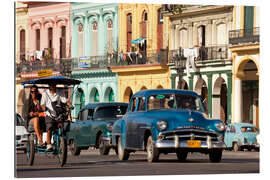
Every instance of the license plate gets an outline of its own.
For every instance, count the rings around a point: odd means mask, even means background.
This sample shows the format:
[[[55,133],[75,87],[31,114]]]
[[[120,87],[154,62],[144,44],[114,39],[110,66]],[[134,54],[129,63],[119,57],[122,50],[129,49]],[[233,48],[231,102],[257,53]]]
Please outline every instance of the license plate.
[[[201,141],[197,140],[188,140],[188,147],[191,148],[199,148],[201,145]]]

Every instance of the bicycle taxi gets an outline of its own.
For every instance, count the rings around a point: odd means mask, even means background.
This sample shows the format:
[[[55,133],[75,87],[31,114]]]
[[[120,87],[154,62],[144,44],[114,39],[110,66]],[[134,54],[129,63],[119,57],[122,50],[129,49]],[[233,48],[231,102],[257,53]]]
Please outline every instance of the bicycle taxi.
[[[55,155],[58,159],[61,167],[66,163],[67,157],[67,139],[66,135],[70,128],[70,124],[71,122],[67,120],[73,107],[68,107],[68,104],[62,104],[57,107],[60,113],[55,120],[57,122],[57,126],[53,128],[52,135],[52,140],[53,150],[47,152],[46,146],[42,147],[38,146],[38,141],[33,126],[30,125],[26,128],[29,133],[27,147],[27,160],[29,165],[32,166],[34,162],[35,154]],[[42,89],[43,88],[49,88],[43,86],[52,83],[59,85],[64,85],[63,89],[67,88],[71,86],[80,84],[79,80],[69,78],[62,76],[51,76],[53,77],[48,77],[26,81],[21,83],[25,88],[29,88],[29,85],[43,85]],[[40,112],[39,114],[40,118],[45,116],[44,112]],[[46,129],[43,131],[46,132]]]

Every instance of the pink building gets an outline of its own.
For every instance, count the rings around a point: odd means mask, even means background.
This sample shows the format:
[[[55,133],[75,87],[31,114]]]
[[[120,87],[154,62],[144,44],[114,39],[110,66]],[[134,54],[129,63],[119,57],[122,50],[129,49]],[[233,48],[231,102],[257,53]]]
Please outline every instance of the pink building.
[[[27,52],[27,59],[30,59],[33,55],[37,58],[41,60],[41,54],[48,59],[57,59],[68,58],[71,56],[71,52],[70,48],[71,44],[70,11],[71,5],[67,2],[23,2],[28,5],[28,15],[29,37],[29,49]]]

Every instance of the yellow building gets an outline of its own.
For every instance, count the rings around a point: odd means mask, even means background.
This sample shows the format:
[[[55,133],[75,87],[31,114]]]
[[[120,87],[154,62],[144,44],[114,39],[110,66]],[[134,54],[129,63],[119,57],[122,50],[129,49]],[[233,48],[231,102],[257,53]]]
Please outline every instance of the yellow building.
[[[16,48],[15,52],[16,58],[16,63],[18,63],[22,62],[27,58],[28,44],[29,44],[28,41],[29,32],[27,24],[28,13],[28,9],[27,5],[19,2],[16,2],[16,28],[15,32],[16,36]],[[21,81],[21,78],[16,75],[16,103],[17,101],[16,112],[17,112],[22,115],[23,115],[24,111],[22,108],[23,102],[18,100],[19,94],[20,94],[21,97],[23,95],[19,93],[24,93],[22,92],[24,91],[20,91],[24,88],[23,87],[19,82]]]
[[[127,53],[128,52],[136,52],[142,55],[142,62],[133,62],[130,64],[123,66],[117,66],[111,67],[111,72],[117,72],[118,76],[118,100],[120,101],[129,102],[130,97],[136,92],[143,89],[155,89],[160,88],[164,89],[171,88],[170,73],[169,67],[167,65],[165,48],[166,49],[168,45],[168,24],[165,25],[161,10],[162,6],[157,4],[119,4],[119,52]]]
[[[253,124],[259,127],[259,89],[260,55],[260,42],[259,38],[260,34],[259,15],[259,7],[247,6],[235,6],[233,13],[233,29],[234,30],[230,31],[229,37],[230,49],[232,53],[233,61],[233,67],[232,72],[233,76],[232,95],[233,102],[232,103],[232,122],[248,122]]]

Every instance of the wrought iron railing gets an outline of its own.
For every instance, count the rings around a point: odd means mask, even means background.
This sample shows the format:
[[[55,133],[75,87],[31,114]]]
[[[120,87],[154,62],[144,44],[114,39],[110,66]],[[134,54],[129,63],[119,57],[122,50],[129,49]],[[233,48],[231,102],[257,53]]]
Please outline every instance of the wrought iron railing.
[[[16,64],[16,75],[20,75],[22,73],[37,72],[41,70],[45,70],[50,69],[53,71],[57,71],[61,74],[65,76],[70,76],[71,72],[72,59],[57,59],[59,60],[41,61],[37,61],[39,60],[23,62]]]
[[[76,69],[95,68],[106,68],[116,66],[124,66],[137,65],[154,64],[158,64],[162,65],[167,64],[168,60],[167,56],[167,52],[166,50],[162,50],[157,53],[147,53],[149,54],[143,53],[136,53],[134,52],[129,54],[125,53],[121,55],[119,54],[115,54],[107,56],[93,56],[78,58],[74,58],[72,64],[72,69]]]
[[[228,46],[226,45],[219,45],[217,46],[207,46],[205,47],[203,46],[199,48],[199,54],[196,60],[196,61],[200,61],[221,60],[228,59]],[[170,50],[169,55],[169,63],[171,63],[175,65],[176,66],[185,67],[186,57],[184,57],[184,49],[182,48],[180,48],[176,50]]]
[[[233,30],[229,31],[229,44],[236,45],[234,44],[247,43],[255,43],[260,41],[260,32],[259,34],[260,28],[258,27],[250,29],[243,29]]]

